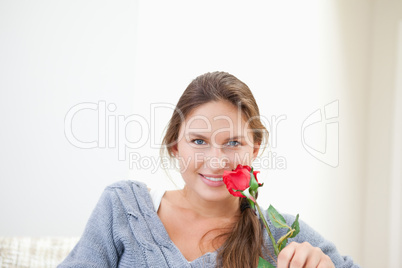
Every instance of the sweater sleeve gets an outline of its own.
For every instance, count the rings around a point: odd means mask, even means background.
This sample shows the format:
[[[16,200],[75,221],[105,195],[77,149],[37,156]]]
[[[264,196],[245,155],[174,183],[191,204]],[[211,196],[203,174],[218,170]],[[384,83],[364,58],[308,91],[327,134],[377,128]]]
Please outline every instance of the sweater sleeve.
[[[99,200],[88,221],[82,236],[77,244],[63,262],[58,266],[59,268],[72,267],[117,267],[118,261],[118,248],[114,240],[113,231],[113,220],[114,216],[113,203],[113,199],[117,198],[112,189],[106,188]]]
[[[306,242],[310,243],[313,247],[319,247],[323,252],[325,254],[329,256],[334,264],[336,268],[361,268],[358,264],[354,263],[350,256],[341,256],[333,243],[329,241],[324,238],[317,232],[307,224],[299,219],[300,232],[295,238],[289,239],[289,243],[293,241],[300,243]],[[288,225],[291,226],[295,219],[295,216],[287,214],[282,214],[284,217]],[[282,235],[286,233],[280,234]]]

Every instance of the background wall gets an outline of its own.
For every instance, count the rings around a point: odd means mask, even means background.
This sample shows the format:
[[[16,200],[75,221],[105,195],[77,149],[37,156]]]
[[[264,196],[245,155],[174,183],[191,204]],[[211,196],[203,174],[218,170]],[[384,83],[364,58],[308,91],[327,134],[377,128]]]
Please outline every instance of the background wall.
[[[402,41],[401,37],[402,1],[374,1],[372,7],[372,21],[370,41],[370,55],[371,63],[369,69],[368,80],[370,84],[368,95],[369,96],[367,113],[368,117],[367,140],[367,158],[365,176],[365,207],[363,257],[369,267],[377,267],[387,265],[387,267],[402,267],[402,261],[400,255],[401,249],[401,218],[402,204],[401,199],[402,187],[400,183],[402,179],[401,165],[402,161],[401,155],[402,147],[400,143],[402,120],[400,109],[402,102],[402,95],[401,80],[402,72],[401,65]]]
[[[272,204],[283,212],[296,214],[327,238],[335,243],[342,254],[351,256],[364,267],[400,267],[401,236],[400,227],[401,190],[400,151],[401,105],[402,42],[398,40],[398,24],[402,19],[402,1],[257,1],[245,4],[237,1],[226,2],[152,1],[117,1],[113,3],[98,1],[72,1],[0,2],[0,161],[0,214],[0,236],[79,236],[104,187],[118,180],[133,179],[144,181],[151,187],[174,188],[158,162],[158,145],[174,105],[189,82],[198,75],[209,71],[222,70],[232,73],[249,85],[259,104],[262,116],[271,133],[270,146],[255,164],[261,171],[261,180],[266,183],[260,196],[261,204]],[[181,186],[180,176],[171,169],[173,180]]]

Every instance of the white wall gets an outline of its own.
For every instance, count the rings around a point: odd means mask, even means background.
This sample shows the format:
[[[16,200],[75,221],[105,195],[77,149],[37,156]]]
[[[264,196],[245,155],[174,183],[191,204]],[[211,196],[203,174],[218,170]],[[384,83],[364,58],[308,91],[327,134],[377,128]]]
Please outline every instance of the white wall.
[[[365,184],[365,204],[363,258],[366,267],[402,267],[400,256],[402,238],[398,236],[400,225],[394,226],[399,222],[401,204],[391,203],[396,201],[400,198],[401,190],[392,188],[398,185],[394,179],[401,179],[401,163],[396,162],[401,149],[396,140],[401,138],[397,136],[402,122],[397,120],[400,115],[398,104],[401,105],[400,94],[398,87],[401,77],[401,71],[397,59],[402,50],[401,44],[398,40],[399,25],[402,18],[402,1],[373,1],[372,24],[370,43],[371,47],[370,56],[371,60],[369,78],[370,85],[368,93],[369,98],[367,114],[369,119],[367,131],[367,166],[364,178]],[[393,230],[389,227],[397,228]],[[395,257],[396,253],[399,259]]]
[[[23,235],[28,236],[51,235],[80,235],[92,209],[105,186],[118,179],[127,178],[126,162],[117,161],[116,152],[110,149],[81,149],[72,145],[65,136],[65,117],[70,109],[76,105],[84,102],[97,103],[101,100],[116,104],[119,114],[131,114],[134,101],[139,92],[133,85],[134,78],[137,13],[138,9],[135,1],[28,1],[0,1],[0,120],[1,124],[0,139],[0,235]],[[83,110],[74,118],[72,128],[78,139],[89,141],[97,138],[97,111]]]
[[[402,48],[402,20],[399,20],[398,31],[397,49],[396,58],[397,62],[395,76],[394,111],[393,115],[392,138],[393,145],[391,151],[390,193],[390,218],[388,234],[390,239],[389,259],[390,267],[400,267],[402,264],[402,259],[400,255],[402,248],[402,232],[400,228],[402,225],[402,165],[401,167],[402,159],[402,142],[400,137],[402,137],[402,74]]]
[[[342,254],[349,255],[365,267],[382,267],[386,260],[386,245],[382,252],[371,238],[373,229],[381,226],[379,221],[370,219],[374,207],[386,216],[388,204],[384,199],[389,187],[390,133],[394,89],[395,67],[392,63],[395,55],[396,30],[388,29],[400,16],[395,2],[310,0],[306,1],[257,1],[245,4],[239,1],[223,2],[155,1],[82,2],[52,1],[22,2],[0,1],[0,148],[0,213],[5,220],[0,220],[0,235],[80,235],[92,209],[105,186],[117,180],[135,179],[147,182],[150,187],[173,187],[160,167],[150,164],[158,159],[157,145],[171,112],[167,105],[174,105],[191,79],[207,71],[223,70],[232,73],[248,84],[253,91],[263,116],[271,127],[271,149],[262,154],[261,178],[265,185],[260,196],[260,203],[266,206],[272,204],[283,212],[296,214],[327,238],[335,243]],[[73,107],[90,103],[99,110],[80,110],[73,119],[72,128],[65,125]],[[98,140],[97,148],[80,149],[69,134],[71,128],[78,139],[88,142]],[[375,239],[380,239],[388,235],[386,226]],[[180,185],[178,173],[171,173]],[[377,178],[385,178],[384,184]]]

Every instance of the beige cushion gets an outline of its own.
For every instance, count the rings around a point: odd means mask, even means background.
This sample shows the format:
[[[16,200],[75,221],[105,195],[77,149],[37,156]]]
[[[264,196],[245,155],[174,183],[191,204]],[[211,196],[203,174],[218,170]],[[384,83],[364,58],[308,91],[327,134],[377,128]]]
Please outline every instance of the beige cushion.
[[[31,237],[0,237],[0,267],[4,268],[19,267],[56,267],[69,253],[78,241],[79,237],[41,237],[37,238]]]

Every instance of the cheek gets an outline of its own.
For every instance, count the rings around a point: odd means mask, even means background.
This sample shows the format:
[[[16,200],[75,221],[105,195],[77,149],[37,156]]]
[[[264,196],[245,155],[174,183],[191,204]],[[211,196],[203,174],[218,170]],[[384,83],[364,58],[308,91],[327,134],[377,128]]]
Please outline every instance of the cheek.
[[[184,144],[180,147],[179,160],[179,164],[181,173],[192,172],[198,169],[204,164],[205,154],[204,152],[195,150],[189,145],[188,144]]]

